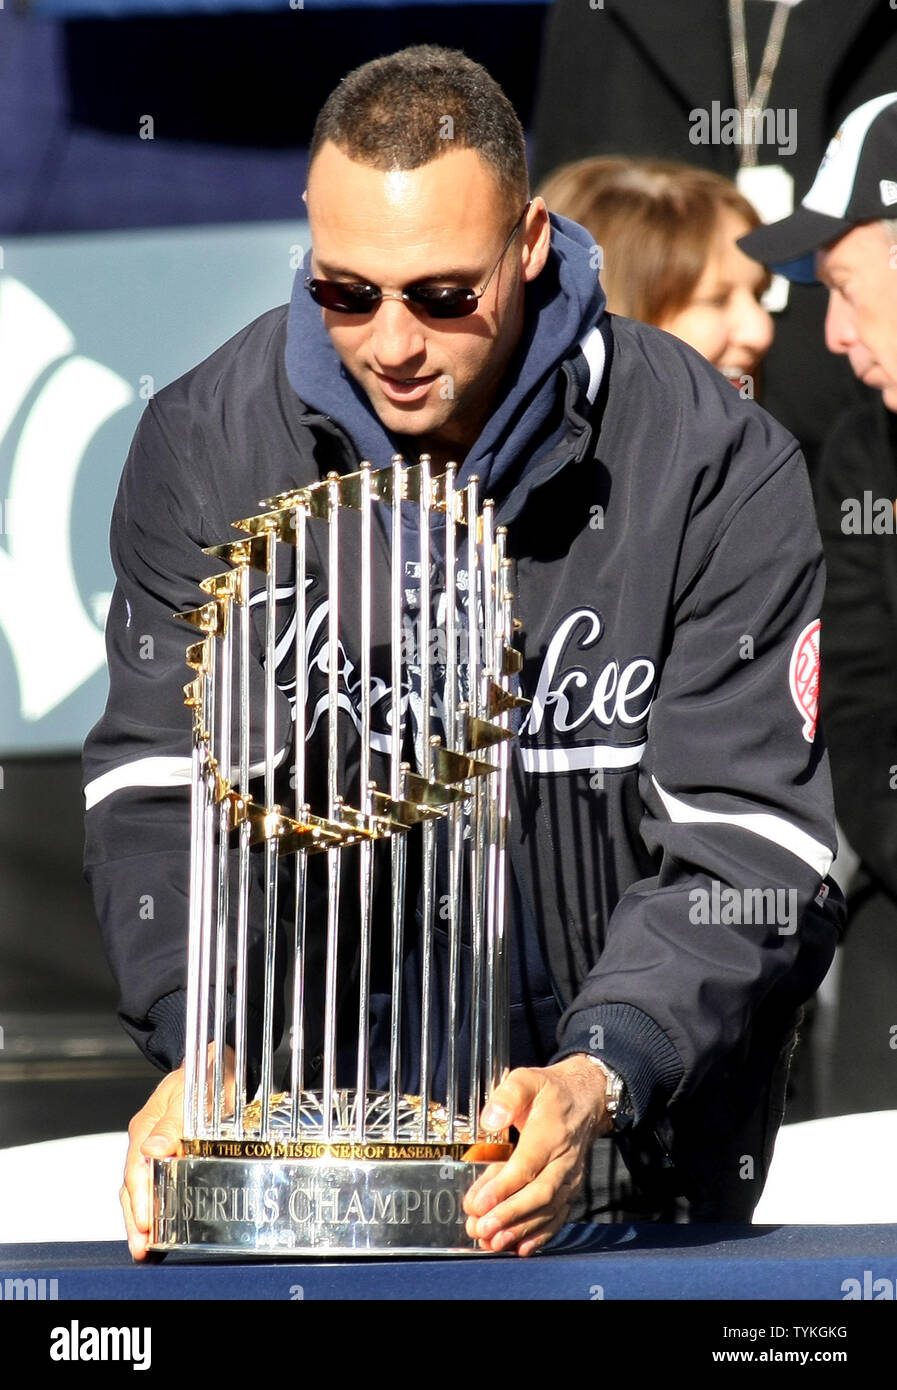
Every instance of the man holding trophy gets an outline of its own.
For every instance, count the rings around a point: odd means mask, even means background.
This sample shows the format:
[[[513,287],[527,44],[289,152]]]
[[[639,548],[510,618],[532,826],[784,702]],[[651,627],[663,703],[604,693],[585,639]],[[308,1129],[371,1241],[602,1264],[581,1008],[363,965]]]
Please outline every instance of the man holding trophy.
[[[841,901],[826,877],[836,846],[826,757],[816,727],[822,562],[804,467],[796,441],[678,339],[605,313],[592,237],[529,196],[523,135],[509,102],[484,70],[456,52],[420,46],[365,65],[344,79],[320,112],[311,148],[307,194],[311,247],[288,305],[263,316],[148,404],[124,472],[111,533],[118,581],[108,621],[110,704],[86,744],[87,865],[128,1031],[167,1075],[133,1122],[122,1200],[133,1256],[166,1246],[153,1224],[150,1170],[184,1152],[186,1095],[196,1123],[186,1153],[220,1160],[274,1134],[273,1054],[284,1032],[292,1039],[285,1154],[307,1133],[297,1096],[322,1097],[327,1156],[374,1154],[368,1112],[387,1096],[383,1134],[395,1148],[407,1091],[416,1089],[421,1161],[439,1148],[425,1115],[445,1111],[445,1155],[463,1135],[451,1103],[469,1095],[463,1137],[476,1179],[457,1191],[458,1248],[530,1255],[571,1219],[749,1220],[767,1175],[800,1010],[834,955]],[[202,920],[213,882],[225,915],[245,890],[242,955]],[[183,701],[185,631],[175,610],[208,636],[193,653],[194,769]],[[340,861],[361,873],[360,935],[337,918]],[[240,687],[246,725],[236,754],[208,756],[212,724],[230,741]],[[448,653],[417,639],[397,658],[396,634],[407,617],[429,636],[448,631]],[[482,625],[484,657],[453,655],[462,608],[469,634]],[[330,1121],[349,1074],[359,1079],[345,1131]],[[259,843],[239,885],[226,845]],[[246,637],[240,681],[228,675],[230,629]],[[339,1219],[371,1222],[371,1209],[354,1190]],[[208,955],[187,956],[187,921],[193,912]],[[381,919],[373,861],[393,866]],[[282,916],[296,916],[294,983]],[[203,838],[202,789],[222,836]],[[359,603],[359,641],[336,626]],[[406,1207],[375,1199],[396,1225],[409,1224]],[[421,988],[408,1034],[397,1001],[414,995]],[[215,1200],[233,1225],[239,1204],[233,1194]],[[502,893],[507,893],[510,966],[504,958]],[[265,572],[263,588],[241,590],[253,568]],[[472,904],[459,907],[469,855]],[[460,980],[473,981],[473,1004],[459,1004]],[[475,807],[490,802],[481,844]],[[439,1205],[421,1189],[413,1209]],[[493,991],[481,1010],[476,980]]]

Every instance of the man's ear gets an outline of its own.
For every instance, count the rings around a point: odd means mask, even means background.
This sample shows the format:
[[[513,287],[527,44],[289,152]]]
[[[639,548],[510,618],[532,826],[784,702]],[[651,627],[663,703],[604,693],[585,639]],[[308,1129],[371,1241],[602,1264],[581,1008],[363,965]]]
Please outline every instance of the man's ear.
[[[307,204],[307,188],[303,191],[302,196],[302,201]]]
[[[524,233],[525,245],[523,253],[523,275],[526,282],[534,281],[544,268],[550,250],[551,226],[545,201],[540,197],[534,197],[526,219]]]

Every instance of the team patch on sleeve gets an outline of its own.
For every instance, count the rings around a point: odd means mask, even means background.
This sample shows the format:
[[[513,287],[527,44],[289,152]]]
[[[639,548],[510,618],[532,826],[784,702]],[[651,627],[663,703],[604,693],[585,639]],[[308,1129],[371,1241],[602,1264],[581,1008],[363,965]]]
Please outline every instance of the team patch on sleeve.
[[[805,627],[796,639],[791,655],[789,666],[789,689],[795,705],[803,720],[802,734],[809,743],[814,740],[818,716],[820,672],[820,662],[819,651],[821,622],[817,619]]]

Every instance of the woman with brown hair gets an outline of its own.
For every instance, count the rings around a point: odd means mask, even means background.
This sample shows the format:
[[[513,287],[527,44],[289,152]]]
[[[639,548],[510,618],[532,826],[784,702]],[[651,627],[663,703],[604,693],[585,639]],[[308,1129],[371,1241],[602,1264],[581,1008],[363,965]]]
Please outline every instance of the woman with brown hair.
[[[652,324],[673,333],[698,350],[747,395],[752,396],[758,368],[774,337],[773,321],[759,300],[769,283],[769,274],[736,246],[736,239],[761,223],[756,211],[729,180],[708,171],[673,161],[598,156],[577,161],[554,170],[539,190],[550,210],[584,225],[602,247],[601,278],[611,312]]]

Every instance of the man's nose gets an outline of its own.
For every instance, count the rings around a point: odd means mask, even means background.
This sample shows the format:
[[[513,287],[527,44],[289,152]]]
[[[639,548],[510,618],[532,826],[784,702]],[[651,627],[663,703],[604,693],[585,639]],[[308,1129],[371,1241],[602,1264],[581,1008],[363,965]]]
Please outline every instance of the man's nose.
[[[825,322],[825,343],[830,353],[845,354],[857,342],[852,312],[844,301],[843,297],[834,290],[830,290]]]
[[[404,300],[383,298],[375,311],[372,329],[372,351],[377,362],[383,369],[394,369],[408,365],[423,356],[426,350],[426,344],[419,320],[414,310]]]

